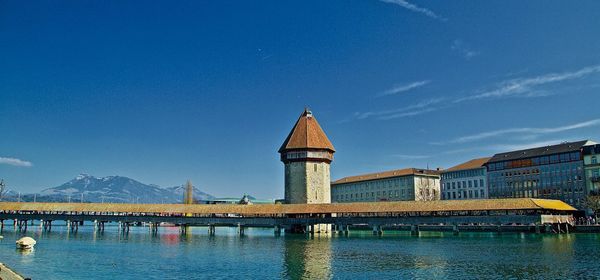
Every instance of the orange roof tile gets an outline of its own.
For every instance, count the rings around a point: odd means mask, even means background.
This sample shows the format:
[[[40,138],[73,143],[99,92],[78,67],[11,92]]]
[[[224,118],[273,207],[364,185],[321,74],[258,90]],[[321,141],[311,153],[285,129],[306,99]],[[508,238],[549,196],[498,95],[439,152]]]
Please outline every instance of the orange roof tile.
[[[324,149],[336,152],[332,144],[320,126],[316,119],[308,109],[305,109],[299,118],[291,131],[279,150],[279,154],[287,150],[300,149]]]
[[[484,166],[484,164],[488,162],[491,157],[486,157],[482,158],[479,158],[468,161],[455,166],[447,169],[443,172],[454,171],[464,170],[471,169],[480,168]]]
[[[404,176],[416,174],[429,175],[439,175],[440,171],[423,169],[409,168],[404,169],[394,170],[389,171],[352,176],[342,178],[331,183],[332,185],[337,184],[349,183],[356,182],[366,181],[379,179],[397,177]]]

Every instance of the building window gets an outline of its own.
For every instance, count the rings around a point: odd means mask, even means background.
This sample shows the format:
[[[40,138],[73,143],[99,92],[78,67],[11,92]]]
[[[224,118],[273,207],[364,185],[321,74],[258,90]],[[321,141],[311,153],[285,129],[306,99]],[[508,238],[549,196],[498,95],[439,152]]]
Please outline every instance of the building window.
[[[597,160],[596,156],[592,156],[591,160],[591,164],[597,164]]]

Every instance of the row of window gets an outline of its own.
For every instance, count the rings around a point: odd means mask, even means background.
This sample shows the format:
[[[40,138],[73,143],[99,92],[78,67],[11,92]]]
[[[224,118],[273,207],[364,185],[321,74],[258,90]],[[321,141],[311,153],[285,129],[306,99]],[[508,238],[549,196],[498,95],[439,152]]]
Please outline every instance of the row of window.
[[[486,198],[485,190],[481,189],[479,190],[474,190],[452,191],[442,192],[442,200],[463,199],[471,199]]]
[[[546,156],[536,157],[527,159],[523,159],[508,161],[494,163],[490,163],[487,165],[489,171],[501,170],[508,169],[525,167],[543,165],[575,161],[581,160],[581,152],[572,152],[570,153],[565,153]]]
[[[476,188],[480,187],[485,188],[485,184],[484,179],[481,179],[477,180],[460,181],[456,182],[447,182],[442,185],[445,189],[446,190],[454,189],[469,188]]]
[[[476,169],[464,170],[447,172],[442,174],[441,177],[443,179],[449,179],[464,178],[469,177],[484,176],[485,174],[485,168],[478,168],[480,169]]]

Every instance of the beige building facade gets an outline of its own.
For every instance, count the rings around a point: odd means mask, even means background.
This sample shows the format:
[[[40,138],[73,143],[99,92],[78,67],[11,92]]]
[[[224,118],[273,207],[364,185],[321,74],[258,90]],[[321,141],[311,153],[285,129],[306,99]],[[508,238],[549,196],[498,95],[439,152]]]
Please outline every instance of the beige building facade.
[[[440,176],[439,171],[411,168],[347,177],[334,181],[331,187],[332,202],[367,202],[390,201],[423,201],[440,200]]]

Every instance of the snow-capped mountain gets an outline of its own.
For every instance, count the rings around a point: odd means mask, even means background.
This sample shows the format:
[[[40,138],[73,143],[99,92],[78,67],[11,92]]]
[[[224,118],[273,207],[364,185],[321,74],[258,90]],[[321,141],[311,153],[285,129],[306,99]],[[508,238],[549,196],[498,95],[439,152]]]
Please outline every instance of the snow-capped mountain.
[[[133,203],[181,203],[183,199],[184,185],[166,188],[151,184],[144,184],[131,178],[120,176],[109,176],[100,178],[85,174],[81,174],[72,180],[57,187],[45,189],[40,193],[36,195],[36,201],[64,201],[78,202],[82,200],[82,194],[84,202],[100,202]],[[201,200],[213,199],[214,197],[201,191],[194,187],[194,200]],[[33,201],[33,194],[22,196],[23,201]]]

